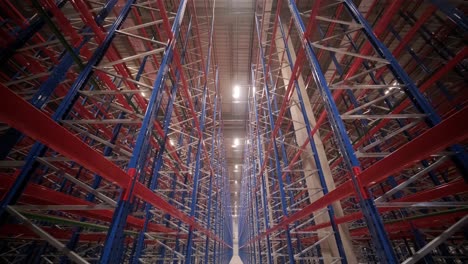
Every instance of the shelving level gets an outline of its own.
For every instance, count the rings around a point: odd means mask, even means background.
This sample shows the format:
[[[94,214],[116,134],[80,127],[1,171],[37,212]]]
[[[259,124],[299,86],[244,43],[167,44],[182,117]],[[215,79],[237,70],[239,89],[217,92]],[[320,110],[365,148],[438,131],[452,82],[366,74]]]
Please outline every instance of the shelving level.
[[[466,150],[468,133],[467,84],[467,4],[461,1],[417,0],[304,1],[282,0],[183,0],[179,1],[149,0],[36,0],[24,1],[0,0],[0,263],[228,263],[235,254],[246,263],[467,263],[468,161]]]
[[[1,98],[0,119],[3,123],[1,135],[1,191],[2,195],[1,220],[1,263],[8,263],[89,263],[172,263],[227,262],[231,257],[231,214],[226,208],[230,204],[229,195],[222,191],[227,183],[223,148],[216,62],[211,54],[214,14],[208,4],[202,11],[191,1],[176,3],[161,1],[66,1],[34,0],[30,1],[2,1]]]
[[[239,221],[240,256],[246,263],[415,263],[420,259],[425,263],[464,263],[467,255],[466,226],[468,220],[466,208],[467,176],[466,141],[467,135],[466,76],[466,18],[461,10],[466,11],[466,5],[460,4],[460,10],[444,1],[324,1],[309,3],[277,0],[273,3],[266,1],[256,8],[255,45],[257,49],[252,64],[252,81],[249,93],[249,115],[241,196],[241,215]]]

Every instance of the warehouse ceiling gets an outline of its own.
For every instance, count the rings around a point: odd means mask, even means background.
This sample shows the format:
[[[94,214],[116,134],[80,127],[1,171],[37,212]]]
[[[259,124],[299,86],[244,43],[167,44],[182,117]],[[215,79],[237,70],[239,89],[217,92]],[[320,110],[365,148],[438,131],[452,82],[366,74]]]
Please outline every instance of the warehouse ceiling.
[[[251,78],[251,65],[256,63],[257,53],[255,23],[254,17],[256,6],[265,6],[267,10],[275,6],[276,1],[234,0],[215,0],[214,47],[214,56],[219,69],[219,81],[222,100],[222,117],[224,124],[223,129],[228,171],[230,179],[231,193],[231,199],[233,206],[233,215],[237,214],[235,207],[238,203],[240,191],[240,182],[242,171],[244,139],[246,132],[248,116],[247,96]],[[196,1],[198,16],[204,15],[206,1]],[[310,1],[298,1],[298,5],[301,9],[311,5]],[[238,86],[240,92],[238,98],[233,98],[234,86]],[[287,9],[287,4],[282,7]]]
[[[231,199],[233,206],[233,216],[237,213],[234,209],[239,200],[241,175],[242,171],[244,139],[246,132],[248,116],[247,96],[251,78],[251,65],[256,64],[257,52],[255,24],[254,16],[256,7],[265,5],[265,9],[270,9],[275,6],[276,1],[272,0],[263,1],[249,0],[215,0],[214,55],[219,69],[219,81],[222,100],[222,117],[224,124],[223,130],[226,149],[227,164],[231,188]],[[204,15],[205,1],[196,1],[197,9],[201,11],[197,16]],[[310,1],[298,1],[298,5],[301,9],[311,5]],[[238,86],[240,92],[238,98],[233,98],[234,86]],[[287,9],[287,4],[282,7]]]
[[[255,1],[251,0],[216,0],[215,5],[214,46],[214,53],[215,59],[219,68],[219,81],[222,100],[222,117],[224,124],[223,131],[226,150],[227,166],[230,177],[231,193],[231,199],[233,205],[237,204],[239,199],[239,192],[241,173],[241,165],[243,161],[243,146],[246,128],[247,114],[247,108],[246,97],[249,86],[250,78],[250,68],[253,49],[252,48],[254,39],[254,19]],[[236,84],[239,88],[240,93],[238,98],[233,98],[233,89]],[[205,1],[196,1],[197,5],[197,10],[204,10]],[[236,212],[233,206],[233,213],[235,216]]]

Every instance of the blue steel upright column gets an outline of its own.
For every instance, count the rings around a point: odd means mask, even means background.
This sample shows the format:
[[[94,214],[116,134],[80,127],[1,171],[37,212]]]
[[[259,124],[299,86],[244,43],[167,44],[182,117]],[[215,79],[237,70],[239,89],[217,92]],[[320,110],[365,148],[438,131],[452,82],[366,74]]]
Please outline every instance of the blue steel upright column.
[[[289,216],[288,209],[282,176],[283,175],[280,163],[280,156],[278,150],[276,139],[273,139],[273,149],[275,157],[276,167],[275,165],[278,182],[278,186],[280,194],[282,212],[285,218]],[[273,110],[271,106],[270,94],[269,87],[267,80],[269,77],[264,60],[263,47],[260,45],[260,59],[262,63],[262,67],[264,82],[265,80],[264,87],[267,102],[270,126],[271,126],[271,131],[274,131],[276,129],[275,124],[275,120],[273,117]],[[289,230],[289,227],[286,226],[285,228],[288,252],[288,258],[290,263],[294,263],[294,248],[292,244],[291,237]],[[260,43],[261,43],[261,35],[258,18],[255,18],[256,23],[257,35]]]
[[[201,157],[203,150],[203,134],[205,127],[208,90],[208,76],[210,69],[212,47],[215,15],[214,11],[215,7],[215,4],[213,4],[212,11],[211,23],[211,27],[209,33],[208,51],[205,70],[204,68],[205,81],[203,85],[203,91],[201,105],[201,111],[199,123],[200,123],[200,132],[196,152],[192,194],[190,204],[190,216],[194,218],[197,203],[198,195],[199,183],[201,171],[202,163]],[[187,264],[192,263],[192,254],[193,248],[192,248],[194,232],[193,228],[190,228],[188,236],[186,255],[185,260]],[[215,175],[210,175],[210,180],[213,176]],[[215,80],[216,83],[216,77]]]
[[[319,62],[315,53],[312,48],[311,44],[305,35],[305,27],[294,1],[289,0],[288,5],[292,14],[296,27],[300,34],[302,45],[306,53],[313,77],[318,87],[326,106],[327,112],[332,125],[337,133],[338,144],[349,168],[352,180],[359,202],[362,211],[364,215],[372,237],[377,249],[380,261],[387,263],[398,263],[391,244],[386,234],[382,220],[372,200],[357,179],[357,177],[361,172],[361,167],[359,161],[355,155],[354,150],[334,100]]]
[[[109,32],[101,46],[98,47],[89,61],[87,65],[80,74],[68,92],[66,96],[52,117],[56,121],[64,119],[69,113],[73,104],[78,98],[78,91],[82,90],[91,76],[93,69],[103,58],[112,41],[115,36],[116,32],[122,25],[131,8],[132,1],[130,1],[121,12],[116,20],[109,29]],[[37,157],[41,157],[48,149],[42,144],[37,141],[32,148],[26,159],[26,163],[24,164],[18,177],[16,178],[15,183],[1,202],[0,215],[4,213],[5,208],[10,204],[15,203],[20,195],[38,164],[36,160]],[[58,85],[59,80],[51,77],[50,82],[45,86],[41,86],[36,96],[45,100],[49,94],[43,94],[45,87],[48,90]],[[67,71],[63,68],[70,65],[59,65],[55,70],[59,72],[63,71]],[[39,101],[37,104],[34,100],[33,103],[37,107],[43,106],[44,101]],[[5,140],[12,140],[16,142],[19,139],[6,138]],[[113,4],[112,3],[105,8],[112,8]],[[53,75],[56,77],[60,78],[60,75]],[[72,55],[68,54],[67,53],[65,57]],[[107,14],[107,10],[102,13]]]
[[[109,230],[102,255],[100,261],[102,263],[118,263],[121,259],[124,235],[123,230],[125,226],[127,218],[132,206],[133,190],[135,184],[138,180],[138,176],[143,168],[144,161],[141,156],[149,146],[148,141],[151,134],[151,129],[153,125],[156,109],[157,111],[156,103],[160,94],[159,91],[164,84],[168,71],[168,66],[173,58],[173,52],[176,45],[176,40],[179,33],[181,23],[186,9],[187,0],[181,2],[177,12],[171,32],[172,36],[165,50],[163,59],[159,68],[148,105],[147,110],[142,123],[127,171],[132,180],[128,183],[127,189],[124,190],[118,205],[115,211],[111,227]],[[129,6],[132,6],[129,1]]]

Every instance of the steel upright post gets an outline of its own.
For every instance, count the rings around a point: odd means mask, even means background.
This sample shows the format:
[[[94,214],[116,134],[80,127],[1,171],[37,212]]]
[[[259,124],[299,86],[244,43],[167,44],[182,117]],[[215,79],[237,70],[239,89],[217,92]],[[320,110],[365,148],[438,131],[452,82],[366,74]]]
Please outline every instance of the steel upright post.
[[[358,182],[357,177],[361,171],[360,163],[355,155],[351,142],[347,134],[332,95],[325,78],[316,55],[310,43],[304,34],[305,32],[305,27],[300,17],[296,4],[290,0],[288,4],[294,20],[297,29],[300,33],[302,40],[302,44],[307,56],[308,61],[310,65],[314,79],[326,103],[327,110],[334,129],[339,133],[337,136],[340,143],[339,145],[351,172],[352,181],[360,203],[361,209],[363,211],[374,241],[378,249],[378,253],[382,262],[386,263],[397,263],[397,261],[391,245],[385,232],[382,221],[377,211],[373,202],[362,185]]]
[[[60,120],[67,116],[73,103],[77,98],[79,90],[83,89],[93,70],[93,66],[97,65],[102,59],[111,42],[115,36],[117,30],[120,28],[129,12],[131,5],[130,1],[121,12],[118,18],[111,27],[107,36],[102,45],[97,48],[87,65],[78,77],[76,81],[70,89],[65,98],[52,118],[54,121]],[[13,186],[1,202],[0,211],[1,216],[4,212],[5,208],[11,203],[15,203],[24,188],[32,173],[37,166],[36,158],[41,156],[46,152],[46,147],[40,143],[38,141],[31,150],[22,169]],[[6,219],[3,216],[2,219]]]
[[[276,168],[276,175],[277,173],[280,194],[282,211],[286,218],[289,214],[287,208],[286,195],[284,189],[284,185],[282,177],[282,171],[280,163],[280,158],[277,145],[276,140],[273,140],[273,149],[275,154]],[[260,58],[263,62],[263,74],[265,82],[264,85],[265,93],[268,107],[269,115],[269,120],[271,128],[271,132],[275,130],[275,120],[273,119],[271,103],[270,96],[269,86],[267,80],[269,76],[266,70],[266,66],[263,60],[263,49],[260,45]],[[285,227],[287,239],[288,254],[289,262],[294,264],[294,249],[292,245],[289,229],[289,227]],[[257,33],[258,39],[261,44],[260,30],[259,26],[258,17],[255,17]]]
[[[149,132],[155,117],[156,105],[161,87],[164,83],[167,76],[167,67],[173,57],[173,53],[176,43],[176,39],[179,33],[181,23],[186,7],[187,1],[182,1],[179,7],[171,32],[173,36],[166,48],[162,62],[155,81],[145,116],[142,122],[141,128],[128,166],[127,171],[130,176],[130,181],[126,189],[123,191],[121,199],[115,211],[111,227],[108,233],[103,251],[100,261],[102,263],[115,263],[120,262],[122,252],[121,248],[124,242],[123,239],[124,234],[123,231],[132,203],[134,187],[143,168],[144,163],[140,157],[148,146],[148,142]],[[132,2],[130,0],[126,11],[128,15]]]

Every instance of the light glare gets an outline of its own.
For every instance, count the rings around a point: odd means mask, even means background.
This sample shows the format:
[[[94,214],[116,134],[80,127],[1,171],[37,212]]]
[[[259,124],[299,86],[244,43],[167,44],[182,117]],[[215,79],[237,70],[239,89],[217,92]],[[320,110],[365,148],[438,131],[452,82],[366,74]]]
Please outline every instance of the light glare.
[[[238,98],[240,97],[240,87],[237,85],[235,85],[233,89],[233,98],[237,99]]]

